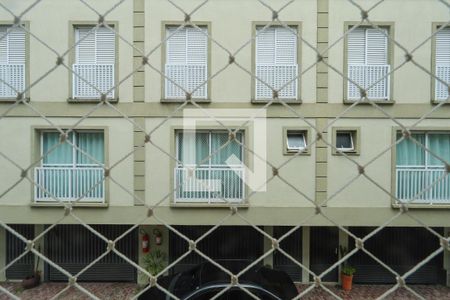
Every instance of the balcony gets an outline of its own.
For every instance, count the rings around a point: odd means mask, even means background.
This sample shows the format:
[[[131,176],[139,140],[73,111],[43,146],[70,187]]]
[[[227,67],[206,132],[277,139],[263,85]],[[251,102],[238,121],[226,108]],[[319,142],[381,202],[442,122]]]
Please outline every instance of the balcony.
[[[298,65],[256,65],[256,73],[257,79],[255,79],[255,94],[257,100],[267,99],[273,99],[272,89],[268,87],[270,86],[277,90],[282,89],[278,94],[278,99],[297,99],[298,95]]]
[[[442,167],[436,167],[430,168],[419,167],[397,166],[396,173],[396,197],[401,201],[407,201],[411,199],[416,199],[410,203],[419,204],[450,204],[450,176],[448,176],[446,170]]]
[[[73,74],[73,99],[100,99],[100,92],[105,93],[114,87],[114,64],[73,64],[73,72],[78,75]],[[114,89],[107,94],[107,98],[115,98]]]
[[[186,99],[186,94],[181,87],[188,92],[196,91],[192,94],[192,98],[199,99],[207,99],[207,83],[204,82],[207,80],[207,65],[171,65],[167,64],[165,67],[165,99]]]
[[[35,202],[58,202],[53,197],[63,201],[74,201],[80,198],[79,202],[84,203],[105,203],[105,197],[104,169],[100,167],[39,167],[35,168],[34,179],[38,186],[34,186],[34,196]]]
[[[227,167],[207,167],[193,168],[177,167],[174,171],[174,186],[176,187],[174,203],[190,203],[194,202],[205,203],[216,203],[241,202],[244,198],[245,193],[243,180],[244,176],[244,168],[240,166],[231,168]]]
[[[0,98],[17,98],[17,92],[22,92],[25,88],[25,64],[0,64]]]
[[[435,100],[440,101],[446,101],[449,95],[448,91],[448,87],[440,81],[436,79],[435,84]],[[436,77],[445,82],[450,83],[450,65],[436,65]]]
[[[366,89],[370,87],[370,88],[367,92],[367,98],[373,100],[389,100],[390,96],[390,76],[388,75],[390,71],[390,65],[348,65],[348,78],[362,87]],[[349,81],[348,83],[347,100],[359,100],[361,97],[358,86]]]

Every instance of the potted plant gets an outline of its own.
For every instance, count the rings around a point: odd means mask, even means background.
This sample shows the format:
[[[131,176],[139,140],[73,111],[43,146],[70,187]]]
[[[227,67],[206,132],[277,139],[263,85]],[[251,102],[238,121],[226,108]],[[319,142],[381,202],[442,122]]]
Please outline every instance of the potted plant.
[[[356,271],[355,267],[352,266],[348,264],[347,260],[345,260],[342,265],[341,268],[341,276],[342,288],[347,291],[350,291],[352,288],[352,284],[353,276]],[[340,250],[341,258],[345,256],[348,252],[348,248],[341,245]]]
[[[166,257],[165,253],[158,249],[155,250],[143,256],[143,262],[145,270],[149,272],[150,274],[155,275],[159,273],[165,268],[166,262]]]
[[[40,260],[40,258],[41,257],[37,256],[36,263],[33,270],[32,271],[31,275],[22,280],[22,287],[25,289],[30,289],[35,287],[39,285],[41,281],[41,272],[38,268]],[[40,252],[40,248],[38,248],[39,253]]]

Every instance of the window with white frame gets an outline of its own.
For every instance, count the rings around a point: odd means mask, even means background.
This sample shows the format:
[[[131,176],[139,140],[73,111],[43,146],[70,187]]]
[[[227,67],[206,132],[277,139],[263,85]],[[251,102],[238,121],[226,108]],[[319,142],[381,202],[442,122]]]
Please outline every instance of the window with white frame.
[[[355,151],[354,138],[355,132],[347,131],[337,131],[336,134],[336,146],[335,144],[336,149],[342,152],[351,152]]]
[[[435,40],[435,76],[437,77],[435,81],[435,100],[439,101],[443,101],[447,100],[449,95],[448,90],[448,85],[450,82],[450,27],[440,28],[440,30],[436,33]]]
[[[384,28],[373,28],[357,27],[350,31],[347,36],[347,72],[349,80],[347,87],[347,100],[357,100],[361,99],[361,93],[360,88],[367,90],[366,97],[372,100],[389,100],[390,96],[390,83],[389,79],[390,65],[388,59],[388,29]]]
[[[165,99],[186,99],[186,92],[192,94],[192,98],[203,99],[207,99],[208,95],[207,79],[208,75],[208,39],[207,26],[186,27],[168,26],[166,29],[166,36],[167,40],[166,45],[165,80]]]
[[[93,99],[100,98],[101,94],[107,93],[107,98],[114,98],[115,71],[116,49],[116,41],[115,32],[107,27],[81,26],[75,27],[75,62],[73,66],[73,72],[77,74],[72,74],[73,80],[73,99]]]
[[[229,132],[212,130],[184,131],[176,131],[176,147],[178,163],[175,169],[175,179],[174,184],[176,188],[175,198],[175,202],[232,202],[241,201],[244,197],[244,184],[243,180],[244,176],[243,151],[243,132],[237,132],[234,138],[230,139]]]
[[[16,27],[4,25],[0,25],[0,98],[16,98],[18,93],[23,92],[25,88],[25,72],[26,56],[25,41],[26,35],[24,30],[20,27]]]
[[[286,133],[286,148],[288,153],[295,153],[300,151],[301,152],[306,150],[307,142],[307,136],[306,138],[307,133],[306,131],[300,130],[288,130]]]
[[[35,188],[35,198],[36,202],[43,201],[54,201],[54,198],[66,201],[74,201],[83,196],[82,201],[89,202],[104,202],[104,135],[103,131],[77,131],[69,133],[67,140],[61,143],[60,132],[54,131],[42,131],[40,134],[40,145],[42,162],[40,167],[35,168],[35,180],[38,184]]]
[[[296,26],[287,27],[275,26],[268,27],[258,26],[256,29],[256,60],[256,65],[255,94],[256,100],[273,99],[273,93],[272,88],[278,92],[278,98],[287,99],[297,99],[298,95],[298,73],[297,50],[297,34],[298,30]]]
[[[401,201],[414,201],[411,203],[419,203],[450,204],[450,178],[445,167],[446,164],[450,163],[450,132],[431,131],[427,132],[412,132],[411,139],[404,139],[396,145],[396,196]],[[402,138],[401,133],[397,133],[397,141]]]

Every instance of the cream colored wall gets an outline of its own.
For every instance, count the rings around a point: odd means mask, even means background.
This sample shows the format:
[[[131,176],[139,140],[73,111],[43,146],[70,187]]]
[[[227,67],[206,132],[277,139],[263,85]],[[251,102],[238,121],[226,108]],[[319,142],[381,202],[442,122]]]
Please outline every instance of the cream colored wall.
[[[329,207],[391,207],[391,198],[385,191],[391,193],[391,179],[392,173],[391,166],[392,151],[388,150],[378,158],[365,169],[366,175],[371,178],[385,190],[384,191],[362,176],[328,202]],[[364,165],[384,151],[392,144],[393,134],[393,129],[399,125],[389,120],[375,119],[371,120],[365,119],[344,119],[337,122],[332,126],[353,126],[360,127],[361,133],[361,147],[360,156],[350,156],[354,161],[361,165]],[[357,165],[342,156],[336,156],[329,154],[328,183],[328,195],[331,196],[337,192],[354,177],[358,175]],[[423,127],[450,128],[448,120],[424,120],[417,128]],[[411,126],[414,122],[414,120],[403,119],[399,121],[406,126]]]
[[[393,0],[385,1],[369,12],[369,19],[374,22],[394,22],[395,40],[404,47],[411,51],[424,41],[426,42],[413,53],[414,60],[426,69],[431,71],[431,40],[425,41],[432,35],[432,22],[448,22],[448,8],[438,1],[417,0],[412,3],[406,4],[404,0]],[[431,80],[430,76],[409,62],[394,73],[393,100],[397,103],[429,103],[431,98],[430,84]],[[360,11],[347,0],[334,0],[329,3],[329,30],[330,44],[334,43],[344,35],[344,21],[360,21]],[[343,77],[335,72],[329,72],[329,103],[341,103],[343,98]],[[343,72],[344,42],[342,38],[329,52],[329,62],[339,70]],[[400,66],[405,60],[405,52],[395,45],[393,64],[390,69]],[[373,0],[359,1],[357,3],[367,10],[379,1]]]
[[[211,33],[213,38],[227,49],[233,52],[251,39],[252,33],[252,21],[271,21],[272,15],[269,9],[252,0],[243,0],[239,1],[216,1],[208,3],[192,15],[191,21],[206,21],[211,22]],[[251,102],[251,76],[234,65],[229,67],[212,80],[211,100],[215,102]],[[151,51],[161,43],[161,21],[184,21],[184,15],[166,0],[153,0],[146,3],[146,52]],[[297,21],[302,22],[302,36],[310,43],[315,45],[316,37],[316,0],[304,0],[294,2],[281,12],[279,17],[283,21]],[[157,72],[146,67],[146,101],[161,101],[161,91],[160,87],[161,77]],[[301,92],[303,102],[315,103],[315,67],[302,75]],[[211,73],[214,74],[227,65],[229,54],[212,42]],[[246,69],[252,71],[251,57],[252,59],[251,42],[236,55],[236,61]],[[302,42],[302,70],[311,65],[316,60],[316,53]],[[149,59],[150,64],[161,70],[161,52],[159,48]],[[203,1],[196,0],[177,3],[184,9],[189,12]],[[278,9],[285,3],[281,1],[270,1],[274,9]]]
[[[299,156],[294,158],[283,155],[283,126],[296,127],[306,127],[306,122],[293,119],[269,119],[267,123],[268,133],[267,158],[273,165],[278,166],[287,160],[292,159],[286,166],[279,170],[279,174],[295,187],[305,193],[310,199],[314,199],[314,190],[315,154],[313,150],[310,156]],[[175,160],[162,152],[152,145],[148,145],[146,149],[146,190],[147,202],[151,204],[155,203],[162,199],[170,193],[173,188],[173,184],[170,180]],[[259,206],[290,207],[294,206],[311,207],[313,205],[277,177],[268,183],[267,188],[267,192],[258,192],[249,199],[250,207]],[[181,119],[177,118],[168,121],[156,131],[152,135],[152,142],[167,151],[171,148],[171,131],[176,127],[180,128],[183,124]],[[148,119],[146,122],[146,128],[150,131],[161,123],[162,119]],[[266,167],[268,179],[272,176],[272,171],[270,167]],[[164,200],[164,205],[169,205],[173,197]],[[218,123],[210,123],[213,127],[218,127]],[[228,126],[235,125],[238,123],[228,123]],[[252,146],[252,139],[248,142]],[[250,164],[254,163],[250,157]],[[176,153],[171,153],[174,157]]]
[[[31,164],[32,156],[31,150],[37,146],[31,144],[34,131],[33,127],[47,127],[50,125],[45,120],[39,119],[8,118],[7,123],[4,121],[7,126],[0,126],[0,140],[2,141],[0,151],[23,168],[27,167]],[[107,158],[110,165],[114,164],[124,157],[133,150],[133,137],[130,133],[133,128],[131,124],[125,120],[121,119],[86,119],[77,127],[100,127],[107,128],[109,137],[108,152],[109,154]],[[30,205],[32,197],[31,183],[25,179],[18,185],[0,199],[0,205]],[[124,187],[130,191],[133,191],[133,169],[132,158],[130,156],[111,170],[111,176]],[[2,193],[15,182],[20,178],[20,170],[0,156],[0,191]],[[110,181],[109,186],[109,202],[111,206],[133,206],[133,198],[116,184]],[[69,126],[76,123],[78,119],[67,118],[51,119],[53,123],[59,126]]]
[[[64,53],[69,47],[69,21],[87,21],[97,23],[98,15],[78,0],[68,0],[62,1],[53,0],[37,4],[22,19],[30,22],[30,31],[38,38],[43,41],[60,54]],[[66,101],[69,97],[69,71],[61,65],[32,88],[30,93],[31,101],[40,101],[59,102]],[[55,66],[57,55],[40,42],[35,37],[30,37],[30,82],[34,82]],[[117,21],[120,34],[128,41],[133,42],[133,5],[132,1],[125,1],[105,17],[106,21]],[[118,49],[120,57],[119,64],[119,78],[122,79],[133,71],[133,49],[120,39]],[[24,1],[7,0],[3,4],[12,10],[15,14],[19,14],[35,1],[28,0]],[[130,79],[120,85],[119,96],[121,102],[132,102],[132,83]],[[98,12],[103,13],[110,9],[113,3],[107,0],[100,0],[90,3]],[[7,21],[12,20],[11,15],[2,9],[0,13],[0,20]],[[69,64],[69,54],[64,57],[64,63]]]

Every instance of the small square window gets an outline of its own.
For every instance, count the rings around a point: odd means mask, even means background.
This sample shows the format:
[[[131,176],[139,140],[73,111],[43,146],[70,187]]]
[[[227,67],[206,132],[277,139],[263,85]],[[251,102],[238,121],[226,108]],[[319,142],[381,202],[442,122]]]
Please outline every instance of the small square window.
[[[360,155],[360,128],[354,127],[339,127],[337,128],[333,128],[333,138],[332,142],[333,146],[332,153],[334,155],[343,155],[344,152],[346,156],[347,155]]]
[[[355,149],[354,145],[353,132],[337,132],[336,135],[336,145],[335,145],[337,149],[343,152],[353,152]]]
[[[305,149],[306,147],[306,136],[305,132],[293,131],[288,131],[287,134],[287,140],[286,138],[287,144],[287,148],[288,152],[297,152]]]

